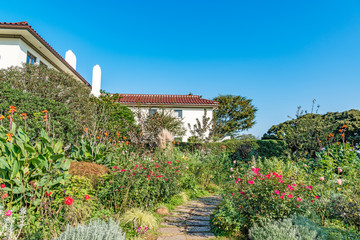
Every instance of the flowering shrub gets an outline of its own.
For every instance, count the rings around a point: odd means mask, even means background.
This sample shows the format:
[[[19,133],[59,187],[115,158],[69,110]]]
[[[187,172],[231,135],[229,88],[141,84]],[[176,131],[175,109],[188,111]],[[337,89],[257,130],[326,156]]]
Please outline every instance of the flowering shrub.
[[[10,240],[14,240],[18,239],[22,231],[24,226],[26,225],[25,220],[26,222],[25,216],[26,218],[26,208],[22,208],[20,211],[17,220],[14,216],[13,212],[9,210],[5,211],[4,210],[2,205],[0,205],[0,236],[1,238],[6,237]]]
[[[129,163],[125,169],[125,165],[121,166],[113,166],[113,171],[109,177],[105,178],[103,187],[99,192],[98,196],[105,205],[113,207],[115,211],[124,210],[131,207],[137,207],[141,206],[146,207],[152,207],[156,205],[156,203],[164,201],[180,191],[178,184],[183,172],[183,166],[179,160],[169,161],[167,159],[147,158],[143,158],[141,161]]]
[[[219,218],[220,214],[218,210],[215,214],[215,225],[225,228],[231,229],[230,225],[241,220],[241,224],[238,224],[243,232],[250,228],[255,223],[262,223],[269,220],[278,219],[295,214],[300,214],[306,211],[320,197],[314,193],[316,191],[311,184],[306,183],[301,177],[297,177],[297,172],[292,172],[289,166],[289,172],[283,172],[282,170],[274,171],[266,171],[267,167],[263,163],[258,166],[265,166],[264,170],[255,167],[245,168],[245,165],[237,172],[234,168],[231,176],[232,184],[224,197],[229,200],[236,210],[236,215],[238,219],[231,221],[224,218]],[[283,166],[283,170],[287,169]]]

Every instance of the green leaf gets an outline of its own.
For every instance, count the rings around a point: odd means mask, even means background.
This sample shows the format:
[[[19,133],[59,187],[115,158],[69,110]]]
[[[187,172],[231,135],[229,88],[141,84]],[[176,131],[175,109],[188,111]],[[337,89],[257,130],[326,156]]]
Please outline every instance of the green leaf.
[[[53,161],[57,161],[59,159],[64,157],[64,154],[58,154],[54,155],[50,156],[50,157]]]
[[[0,157],[0,168],[4,169],[8,168],[6,169],[10,169],[10,167],[5,158],[4,157]]]
[[[61,166],[61,169],[65,170],[69,170],[71,163],[70,159],[65,159],[67,160],[62,160],[63,162]]]
[[[54,153],[61,153],[62,152],[62,148],[63,144],[61,141],[59,141],[55,144],[54,149]]]
[[[13,160],[13,164],[12,168],[11,179],[15,178],[17,175],[19,171],[19,166],[20,168],[18,160]]]

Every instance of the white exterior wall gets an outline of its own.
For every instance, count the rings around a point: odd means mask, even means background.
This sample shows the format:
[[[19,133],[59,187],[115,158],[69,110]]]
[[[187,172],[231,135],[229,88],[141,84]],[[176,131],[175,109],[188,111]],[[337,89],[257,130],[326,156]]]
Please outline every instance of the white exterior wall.
[[[189,129],[188,124],[190,124],[192,129],[193,129],[193,125],[196,124],[196,119],[199,119],[200,123],[202,123],[202,119],[204,115],[204,111],[206,108],[207,113],[206,117],[210,117],[211,121],[213,117],[213,108],[209,107],[205,108],[197,107],[176,107],[172,108],[150,107],[140,107],[141,112],[145,114],[149,112],[149,109],[155,109],[158,111],[169,111],[173,112],[173,115],[176,116],[175,110],[182,110],[182,118],[186,132],[184,136],[182,137],[182,141],[185,142],[189,139],[188,138],[192,136]],[[130,109],[134,112],[138,111],[139,107],[130,107]]]
[[[28,50],[30,53],[36,57],[36,63],[40,64],[40,61],[47,65],[49,67],[53,67],[33,49],[30,47],[20,39],[2,38],[0,38],[0,69],[7,68],[13,66],[22,66],[23,63],[26,63],[27,55]]]

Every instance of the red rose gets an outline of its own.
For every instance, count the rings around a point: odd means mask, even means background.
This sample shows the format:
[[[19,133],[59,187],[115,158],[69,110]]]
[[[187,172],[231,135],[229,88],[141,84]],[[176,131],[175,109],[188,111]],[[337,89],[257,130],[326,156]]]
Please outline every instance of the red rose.
[[[85,200],[91,199],[90,198],[90,196],[89,195],[85,195]]]
[[[71,205],[73,203],[73,199],[70,197],[66,197],[64,203],[68,205]]]

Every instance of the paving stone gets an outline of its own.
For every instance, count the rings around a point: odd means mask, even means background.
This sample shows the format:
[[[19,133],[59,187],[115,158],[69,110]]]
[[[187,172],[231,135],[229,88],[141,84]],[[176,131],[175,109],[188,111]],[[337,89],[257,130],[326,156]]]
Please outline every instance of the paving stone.
[[[210,216],[202,216],[192,215],[188,217],[187,220],[195,220],[206,221],[210,221]]]
[[[160,224],[161,226],[166,227],[175,227],[173,226],[179,227],[183,227],[184,223],[182,222],[164,222]]]
[[[186,236],[184,235],[175,235],[173,236],[162,236],[157,239],[159,240],[186,240]]]
[[[189,213],[194,209],[192,208],[179,208],[177,209],[176,209],[173,211],[185,213]]]
[[[185,218],[181,217],[164,217],[164,220],[171,222],[184,222],[185,220]]]
[[[191,221],[187,221],[185,222],[187,226],[210,226],[210,222],[208,221],[203,221],[193,220],[189,220]]]
[[[188,233],[187,235],[187,239],[190,240],[196,240],[207,239],[216,238],[216,236],[212,233]]]
[[[185,232],[184,228],[176,227],[161,227],[163,228],[159,228],[158,231],[159,232],[163,234],[183,234]]]
[[[191,233],[196,232],[209,232],[211,231],[210,226],[206,226],[202,227],[187,227],[187,232]]]
[[[201,211],[194,211],[190,214],[194,215],[199,216],[210,216],[210,213]]]

